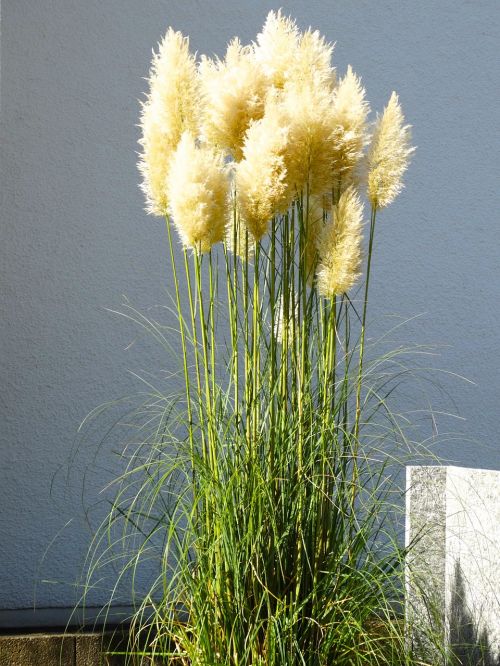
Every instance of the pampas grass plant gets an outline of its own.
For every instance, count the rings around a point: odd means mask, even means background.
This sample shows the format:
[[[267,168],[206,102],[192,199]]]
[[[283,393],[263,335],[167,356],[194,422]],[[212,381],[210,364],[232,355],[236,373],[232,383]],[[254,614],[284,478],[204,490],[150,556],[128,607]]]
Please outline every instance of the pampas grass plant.
[[[122,574],[135,573],[157,551],[157,577],[134,614],[128,658],[131,662],[197,666],[315,666],[412,663],[398,610],[403,552],[396,542],[390,473],[395,446],[404,437],[387,399],[404,370],[396,354],[365,360],[368,295],[373,262],[376,215],[398,195],[411,152],[409,131],[395,92],[373,127],[368,122],[369,108],[361,81],[351,68],[339,80],[331,63],[332,48],[317,31],[301,32],[292,19],[272,11],[255,43],[243,47],[237,39],[230,43],[224,60],[205,58],[196,63],[185,37],[170,28],[153,59],[149,94],[143,106],[140,167],[148,212],[165,216],[170,255],[174,325],[165,327],[129,307],[125,315],[151,334],[170,354],[172,334],[179,340],[183,388],[180,395],[169,395],[150,383],[146,401],[135,413],[139,444],[120,480],[111,513],[101,529],[87,567],[92,575],[113,549],[106,541],[121,523],[123,545],[140,538],[140,545],[124,564]],[[363,199],[369,204],[369,221],[365,224]],[[181,254],[176,248],[175,231],[182,243]],[[358,287],[359,304],[349,296]],[[391,376],[384,363],[398,368]]]

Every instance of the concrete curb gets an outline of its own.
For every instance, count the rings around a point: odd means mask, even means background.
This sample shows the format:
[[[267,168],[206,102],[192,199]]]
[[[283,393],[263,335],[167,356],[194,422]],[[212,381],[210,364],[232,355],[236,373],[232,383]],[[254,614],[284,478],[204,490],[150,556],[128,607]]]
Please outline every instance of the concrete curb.
[[[118,642],[117,637],[111,634],[93,633],[75,633],[57,634],[42,633],[38,634],[0,636],[0,666],[122,666],[124,660],[117,656],[111,656],[103,653]]]

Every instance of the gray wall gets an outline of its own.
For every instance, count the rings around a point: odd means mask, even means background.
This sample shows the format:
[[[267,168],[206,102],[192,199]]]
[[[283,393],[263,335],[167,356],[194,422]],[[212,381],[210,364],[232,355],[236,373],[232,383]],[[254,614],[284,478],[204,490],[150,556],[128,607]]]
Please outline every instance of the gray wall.
[[[245,42],[255,36],[269,9],[278,7],[267,0],[225,2],[220,0],[4,0],[2,4],[1,141],[1,352],[2,374],[0,453],[0,625],[13,621],[13,610],[33,607],[34,595],[39,608],[65,608],[75,603],[74,582],[89,540],[83,506],[113,470],[113,456],[93,474],[83,503],[79,498],[85,471],[93,463],[99,432],[70,460],[79,423],[95,405],[140,388],[126,368],[147,370],[170,362],[140,340],[125,353],[133,331],[105,310],[119,306],[124,293],[141,309],[166,302],[170,280],[163,222],[144,215],[135,162],[138,109],[152,50],[169,24],[190,35],[193,49],[221,54],[229,38],[238,33]],[[337,43],[334,60],[341,73],[349,62],[362,76],[374,109],[381,109],[392,89],[398,90],[418,147],[403,195],[380,219],[372,297],[373,314],[382,330],[390,322],[381,315],[396,313],[404,318],[422,314],[405,327],[401,340],[442,345],[441,356],[427,361],[433,368],[443,367],[472,379],[477,385],[445,380],[464,422],[440,419],[442,430],[458,432],[458,437],[440,445],[437,452],[458,464],[500,469],[498,426],[500,390],[500,280],[498,200],[499,172],[499,0],[346,1],[340,0],[282,1],[283,9],[297,18],[302,28],[312,24]],[[55,613],[16,615],[18,622],[56,621]]]

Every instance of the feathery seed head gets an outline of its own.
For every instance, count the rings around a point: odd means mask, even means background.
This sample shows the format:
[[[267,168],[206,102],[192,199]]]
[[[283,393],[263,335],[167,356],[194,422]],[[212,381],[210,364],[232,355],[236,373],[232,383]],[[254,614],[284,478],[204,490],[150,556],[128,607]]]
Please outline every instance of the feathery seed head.
[[[317,272],[317,284],[319,293],[328,298],[346,293],[352,288],[360,276],[362,253],[361,247],[362,239],[362,228],[363,206],[353,187],[349,187],[341,195],[337,205],[333,206],[331,217],[324,226],[319,243],[320,261]]]
[[[260,118],[264,112],[264,102],[267,86],[267,79],[260,65],[256,60],[254,49],[250,46],[243,46],[236,37],[228,46],[225,60],[211,60],[203,56],[200,65],[200,75],[203,94],[204,119],[201,132],[206,141],[230,152],[238,162],[241,158],[245,133],[251,122]]]
[[[294,199],[307,189],[310,195],[320,194],[331,187],[332,134],[333,126],[331,99],[327,90],[319,88],[310,90],[305,104],[303,91],[294,86],[287,87],[283,90],[270,93],[267,97],[264,117],[251,125],[246,134],[243,150],[244,158],[237,166],[236,179],[239,207],[249,229],[258,241],[266,231],[270,218],[276,213],[283,212]]]
[[[267,17],[261,33],[257,34],[257,43],[255,47],[256,58],[261,65],[270,85],[280,89],[284,86],[288,73],[291,60],[296,56],[299,40],[299,33],[296,23],[289,17],[284,17],[279,9],[279,12],[270,11]]]
[[[274,214],[286,210],[291,198],[287,182],[287,174],[284,156],[288,143],[288,128],[283,121],[283,116],[277,103],[273,101],[266,104],[266,112],[263,118],[251,124],[246,134],[243,149],[243,160],[236,165],[236,188],[239,210],[244,222],[256,241],[260,240],[267,230],[270,221]]]
[[[319,194],[331,188],[331,166],[333,146],[333,119],[331,97],[327,89],[323,88],[309,88],[305,97],[304,92],[294,87],[287,88],[283,92],[280,104],[281,114],[284,122],[289,128],[287,149],[284,156],[289,190],[295,195],[308,188],[309,194]]]
[[[334,133],[333,139],[334,147],[332,164],[335,183],[341,179],[343,185],[348,185],[353,179],[355,168],[361,157],[367,141],[366,124],[369,109],[369,105],[365,99],[365,92],[360,80],[349,65],[346,75],[340,81],[335,90],[333,99]]]
[[[300,89],[315,87],[326,87],[332,90],[335,84],[335,71],[331,64],[333,45],[326,42],[318,30],[314,31],[310,28],[302,34],[293,19],[283,16],[280,9],[278,12],[271,11],[268,15],[261,33],[257,34],[257,43],[255,47],[255,55],[268,79],[269,85],[280,90],[287,86],[294,86]]]
[[[192,133],[184,132],[172,158],[166,181],[167,196],[169,203],[169,211],[178,230],[184,245],[200,252],[208,251],[214,243],[223,240],[226,221],[226,206],[228,194],[228,184],[227,172],[222,154],[211,147],[198,147]]]
[[[414,152],[414,148],[410,146],[411,136],[410,125],[404,125],[404,118],[397,94],[394,91],[381,117],[378,118],[372,140],[368,158],[368,197],[374,208],[382,208],[390,204],[403,188],[402,177],[408,167],[410,155]]]
[[[160,215],[166,214],[167,208],[167,198],[165,190],[165,180],[169,166],[170,159],[184,131],[189,131],[196,135],[199,124],[199,84],[194,56],[189,51],[189,39],[170,27],[159,46],[158,53],[154,53],[149,78],[150,93],[143,107],[140,122],[142,130],[142,137],[139,142],[143,148],[138,165],[143,177],[142,188],[146,196],[148,212]]]
[[[142,153],[139,158],[138,167],[144,179],[140,185],[146,199],[146,209],[149,214],[164,215],[167,211],[167,196],[165,186],[165,180],[169,164],[169,160],[174,148],[170,139],[165,133],[158,119],[159,115],[157,105],[151,100],[143,105],[141,117],[142,137],[139,142],[142,146]]]
[[[288,66],[285,72],[284,87],[292,86],[304,91],[304,93],[311,89],[325,89],[331,92],[335,84],[335,71],[331,63],[333,45],[326,42],[318,30],[314,31],[310,28],[299,36],[296,49],[289,54]]]

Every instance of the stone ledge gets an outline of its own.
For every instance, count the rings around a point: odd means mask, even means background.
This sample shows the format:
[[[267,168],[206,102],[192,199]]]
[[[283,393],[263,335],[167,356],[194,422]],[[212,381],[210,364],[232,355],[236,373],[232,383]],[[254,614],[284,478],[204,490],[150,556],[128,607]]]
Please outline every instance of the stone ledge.
[[[115,645],[118,641],[117,637],[111,634],[93,633],[75,633],[57,634],[41,633],[37,634],[0,636],[0,666],[122,666],[123,661],[120,657],[103,654],[103,650],[109,649],[111,645]]]

